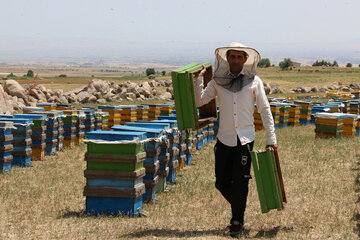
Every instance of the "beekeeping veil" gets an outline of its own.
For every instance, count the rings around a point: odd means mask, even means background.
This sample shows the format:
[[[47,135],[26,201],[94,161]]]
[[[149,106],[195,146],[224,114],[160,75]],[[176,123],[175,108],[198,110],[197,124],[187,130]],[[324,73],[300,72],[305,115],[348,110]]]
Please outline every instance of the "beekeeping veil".
[[[249,84],[253,81],[256,74],[256,68],[259,61],[261,57],[259,53],[255,49],[247,47],[239,43],[234,42],[227,47],[223,47],[215,49],[215,55],[216,57],[215,62],[214,81],[219,85],[233,92],[237,92],[241,90],[245,86]],[[228,50],[242,51],[247,53],[247,60],[243,67],[242,74],[239,76],[234,78],[230,73],[230,67],[227,58],[226,54]]]

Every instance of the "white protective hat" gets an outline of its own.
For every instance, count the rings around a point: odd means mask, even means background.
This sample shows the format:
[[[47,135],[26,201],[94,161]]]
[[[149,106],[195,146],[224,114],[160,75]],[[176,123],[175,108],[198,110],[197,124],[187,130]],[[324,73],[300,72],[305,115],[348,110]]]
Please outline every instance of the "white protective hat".
[[[230,68],[228,63],[227,60],[226,54],[228,50],[230,50],[243,51],[247,53],[248,57],[243,67],[244,73],[244,75],[246,75],[249,77],[254,77],[256,74],[256,69],[257,65],[261,58],[261,57],[258,51],[252,48],[246,46],[240,43],[233,42],[227,47],[222,47],[218,48],[215,50],[215,54],[216,58],[215,63],[214,77],[222,77],[229,72]]]

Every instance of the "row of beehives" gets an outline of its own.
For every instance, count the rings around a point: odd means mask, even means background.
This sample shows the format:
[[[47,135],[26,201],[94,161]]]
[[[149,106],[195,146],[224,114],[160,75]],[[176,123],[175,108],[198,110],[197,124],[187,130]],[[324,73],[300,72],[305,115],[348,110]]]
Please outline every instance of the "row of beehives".
[[[138,215],[141,211],[143,202],[156,202],[156,194],[164,190],[167,183],[175,184],[178,173],[186,168],[184,167],[191,164],[193,150],[199,150],[206,144],[214,140],[216,132],[215,124],[211,123],[195,131],[188,130],[178,131],[177,126],[176,116],[162,116],[157,120],[137,122],[128,122],[123,125],[112,126],[112,131],[93,131],[88,134],[86,155],[87,167],[85,174],[87,181],[84,191],[86,198],[86,213],[101,214],[111,214]]]
[[[290,103],[286,103],[272,102],[270,105],[275,127],[276,128],[290,126],[306,125],[312,123],[316,125],[315,131],[316,133],[316,137],[321,137],[325,138],[332,137],[339,137],[344,136],[349,137],[358,136],[360,131],[360,119],[358,115],[360,103],[357,101],[347,102],[348,106],[347,108],[343,102],[330,102],[325,105],[321,105],[318,103],[299,101],[292,104]],[[261,115],[255,110],[254,115],[255,129],[260,130],[264,129],[263,123],[261,119]]]

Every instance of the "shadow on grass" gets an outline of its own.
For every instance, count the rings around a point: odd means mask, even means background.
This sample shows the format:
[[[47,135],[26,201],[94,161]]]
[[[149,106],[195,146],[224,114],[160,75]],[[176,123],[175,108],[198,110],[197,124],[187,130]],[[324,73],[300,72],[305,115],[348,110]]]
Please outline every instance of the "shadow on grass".
[[[277,235],[279,231],[284,231],[286,232],[293,231],[293,229],[291,226],[290,228],[278,226],[268,230],[260,230],[255,236],[255,238],[273,238]]]
[[[131,238],[144,237],[149,236],[153,237],[168,238],[172,237],[181,238],[197,237],[214,236],[227,236],[229,231],[225,228],[221,229],[199,230],[192,230],[184,231],[168,229],[152,229],[140,231],[120,236],[120,238],[126,238],[124,237]],[[244,233],[245,236],[248,232],[248,231]]]
[[[62,215],[58,216],[58,218],[74,218],[72,217],[79,218],[85,218],[90,216],[92,215],[88,215],[85,210],[80,210],[82,211],[69,211],[65,213]]]

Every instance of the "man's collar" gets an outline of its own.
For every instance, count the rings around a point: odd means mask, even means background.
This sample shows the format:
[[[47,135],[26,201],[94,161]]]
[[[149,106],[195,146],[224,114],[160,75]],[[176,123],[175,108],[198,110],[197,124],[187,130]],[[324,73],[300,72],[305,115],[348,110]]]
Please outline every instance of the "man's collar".
[[[228,75],[232,77],[232,78],[236,78],[240,76],[240,75],[244,75],[244,67],[241,72],[236,76],[232,73],[231,72],[229,69]]]

